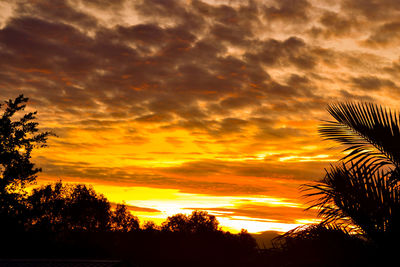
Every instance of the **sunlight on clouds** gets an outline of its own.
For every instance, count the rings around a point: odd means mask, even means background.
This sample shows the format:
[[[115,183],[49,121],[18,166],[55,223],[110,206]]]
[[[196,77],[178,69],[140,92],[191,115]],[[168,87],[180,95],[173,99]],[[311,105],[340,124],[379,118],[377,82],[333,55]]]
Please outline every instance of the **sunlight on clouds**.
[[[329,155],[323,154],[319,154],[321,155],[311,156],[290,156],[279,158],[279,161],[283,161],[281,162],[288,161],[296,161],[300,162],[315,161],[322,161],[331,162],[332,160]]]
[[[4,28],[6,26],[7,20],[11,18],[13,14],[13,10],[15,7],[15,5],[11,2],[0,2],[0,30]]]
[[[302,205],[301,204],[289,201],[287,200],[289,199],[274,197],[276,198],[266,197],[241,197],[243,198],[238,197],[237,199],[246,200],[248,200],[254,203],[258,203],[263,204],[267,206],[279,206],[286,207],[301,208]]]
[[[286,218],[298,222],[298,224],[288,223],[283,223],[276,220],[247,217],[234,215],[234,211],[225,210],[221,211],[214,211],[214,209],[223,208],[239,208],[243,205],[250,203],[257,203],[261,206],[268,207],[281,207],[302,208],[301,204],[292,202],[282,198],[277,198],[262,196],[258,197],[238,196],[216,196],[197,194],[180,193],[179,190],[165,189],[160,189],[145,187],[122,187],[109,185],[105,186],[101,184],[93,184],[97,191],[106,194],[111,202],[123,202],[128,205],[159,210],[160,212],[133,211],[133,214],[139,217],[142,222],[152,220],[159,224],[164,221],[167,217],[180,213],[189,214],[196,209],[208,211],[216,216],[225,230],[229,230],[233,232],[239,232],[243,227],[253,233],[272,229],[282,232],[290,229],[308,221],[306,219],[302,221],[295,218]]]
[[[222,225],[224,225],[223,229],[235,233],[243,229],[247,229],[251,233],[260,233],[267,230],[283,233],[301,225],[301,223],[295,224],[286,223],[282,223],[275,221],[268,220],[255,218],[245,217],[237,217],[227,218],[218,218]]]
[[[321,222],[321,219],[296,219],[295,221],[301,225],[308,224],[317,224]]]

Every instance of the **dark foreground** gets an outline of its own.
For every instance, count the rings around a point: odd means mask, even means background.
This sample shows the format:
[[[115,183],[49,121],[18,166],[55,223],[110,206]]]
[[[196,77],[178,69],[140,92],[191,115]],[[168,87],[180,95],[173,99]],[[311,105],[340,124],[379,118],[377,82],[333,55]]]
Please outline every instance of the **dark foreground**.
[[[224,232],[202,233],[184,233],[155,230],[140,230],[127,233],[119,232],[92,232],[46,233],[42,232],[16,233],[9,235],[3,232],[0,253],[2,259],[0,266],[90,266],[188,266],[275,266],[279,267],[288,266],[389,266],[396,254],[394,250],[378,248],[355,236],[349,236],[341,231],[323,228],[319,225],[306,228],[301,235],[287,235],[274,240],[274,248],[268,249],[258,249],[250,235],[235,235]]]

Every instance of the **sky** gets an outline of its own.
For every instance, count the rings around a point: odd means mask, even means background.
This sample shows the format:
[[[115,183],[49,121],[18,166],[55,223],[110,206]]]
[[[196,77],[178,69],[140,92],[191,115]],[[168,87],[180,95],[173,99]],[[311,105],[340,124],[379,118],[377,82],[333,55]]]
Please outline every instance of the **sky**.
[[[0,100],[13,99],[22,93],[30,99],[27,111],[38,110],[38,121],[42,130],[50,130],[58,136],[48,139],[48,147],[34,152],[33,161],[43,169],[38,179],[38,185],[56,181],[90,184],[114,203],[124,202],[142,222],[150,220],[160,223],[168,216],[200,209],[216,215],[223,229],[234,232],[244,228],[253,233],[273,230],[283,232],[302,224],[318,221],[315,210],[304,211],[308,204],[299,188],[303,184],[322,179],[326,168],[342,156],[341,149],[337,144],[323,140],[318,134],[318,125],[330,118],[326,108],[329,103],[352,101],[374,102],[396,109],[400,96],[400,2],[396,0],[275,0],[255,1],[91,0],[12,0],[0,2]]]

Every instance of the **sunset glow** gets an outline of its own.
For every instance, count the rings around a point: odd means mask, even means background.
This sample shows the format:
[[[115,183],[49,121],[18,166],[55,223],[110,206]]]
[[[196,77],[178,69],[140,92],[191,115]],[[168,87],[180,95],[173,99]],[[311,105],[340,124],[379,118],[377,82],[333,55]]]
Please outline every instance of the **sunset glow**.
[[[342,156],[341,147],[318,136],[318,124],[331,118],[325,108],[328,103],[340,101],[371,101],[395,108],[400,98],[399,21],[400,6],[394,1],[318,1],[314,0],[202,1],[160,1],[156,0],[120,1],[81,0],[55,1],[39,0],[0,2],[0,99],[11,99],[22,93],[30,99],[28,111],[37,110],[40,129],[53,131],[57,136],[49,138],[48,147],[34,151],[33,161],[43,169],[38,178],[39,185],[57,181],[91,184],[96,191],[103,194],[113,203],[127,203],[130,211],[143,222],[151,220],[159,224],[169,216],[179,213],[188,214],[197,209],[216,215],[222,228],[236,233],[243,228],[254,234],[270,230],[285,232],[297,226],[318,221],[315,210],[303,211],[308,206],[299,189],[302,184],[322,179],[326,168]]]

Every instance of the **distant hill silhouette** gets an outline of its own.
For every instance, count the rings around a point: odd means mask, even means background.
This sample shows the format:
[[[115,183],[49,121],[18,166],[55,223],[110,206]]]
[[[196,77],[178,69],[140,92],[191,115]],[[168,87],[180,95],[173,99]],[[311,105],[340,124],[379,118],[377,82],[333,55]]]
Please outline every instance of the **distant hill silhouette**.
[[[266,248],[266,249],[271,248],[273,247],[272,240],[277,237],[281,235],[279,232],[275,231],[265,231],[258,234],[251,234],[254,239],[256,240],[258,247],[263,249]]]

